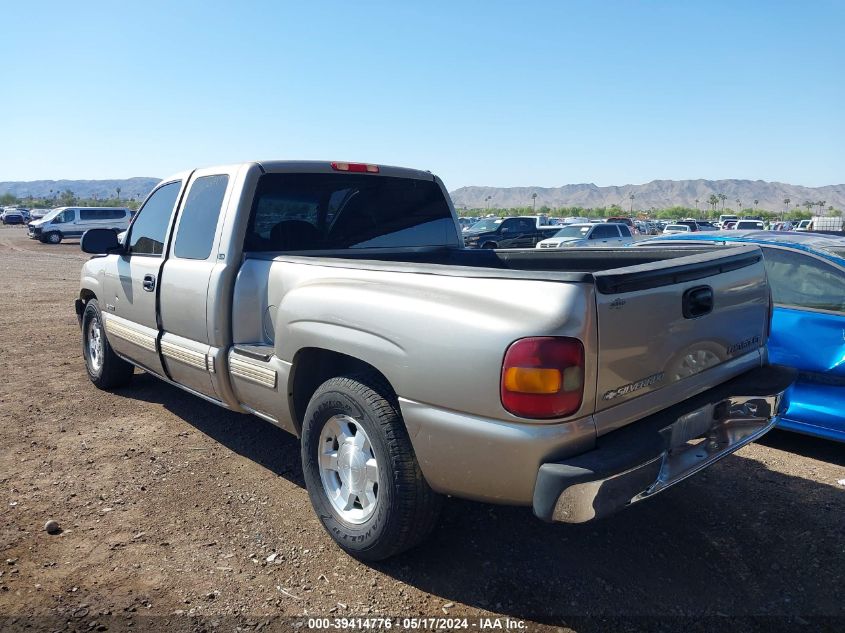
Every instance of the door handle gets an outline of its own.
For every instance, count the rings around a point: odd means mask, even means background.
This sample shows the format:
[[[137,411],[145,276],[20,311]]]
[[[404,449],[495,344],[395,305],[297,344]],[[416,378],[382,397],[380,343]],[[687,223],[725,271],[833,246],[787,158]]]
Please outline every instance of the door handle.
[[[150,292],[154,291],[156,283],[156,279],[154,275],[148,274],[144,276],[142,285],[144,290]]]

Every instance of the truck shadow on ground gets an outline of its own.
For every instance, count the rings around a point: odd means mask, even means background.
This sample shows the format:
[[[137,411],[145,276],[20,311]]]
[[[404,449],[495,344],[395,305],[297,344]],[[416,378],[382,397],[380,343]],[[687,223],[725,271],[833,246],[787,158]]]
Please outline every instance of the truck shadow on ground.
[[[838,618],[824,621],[845,624],[845,605],[841,597],[841,580],[845,575],[845,492],[834,479],[819,481],[777,473],[746,454],[747,450],[650,500],[608,519],[585,525],[548,525],[537,520],[528,508],[500,507],[452,499],[445,504],[442,520],[429,541],[410,553],[372,566],[391,577],[442,599],[524,619],[567,624],[576,630],[685,628],[689,630],[724,630],[737,624],[725,618],[753,617],[743,623],[744,630],[774,630],[820,616]],[[264,421],[225,411],[147,376],[138,376],[131,397],[158,403],[222,445],[303,487],[297,439]],[[765,441],[783,451],[792,450],[842,466],[841,446],[780,432]]]

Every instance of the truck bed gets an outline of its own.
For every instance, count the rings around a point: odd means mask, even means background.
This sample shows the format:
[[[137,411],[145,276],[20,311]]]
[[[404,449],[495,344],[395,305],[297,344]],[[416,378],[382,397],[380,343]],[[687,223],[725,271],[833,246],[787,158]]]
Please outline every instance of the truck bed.
[[[647,249],[613,248],[483,250],[458,249],[370,249],[366,252],[346,251],[311,251],[306,254],[263,253],[247,254],[248,258],[364,270],[372,270],[492,279],[518,279],[595,284],[599,292],[606,294],[635,291],[699,279],[751,265],[761,260],[761,254],[757,246],[739,246],[729,251],[711,246],[693,247],[675,247],[670,246]],[[666,267],[665,261],[677,258],[674,266]]]

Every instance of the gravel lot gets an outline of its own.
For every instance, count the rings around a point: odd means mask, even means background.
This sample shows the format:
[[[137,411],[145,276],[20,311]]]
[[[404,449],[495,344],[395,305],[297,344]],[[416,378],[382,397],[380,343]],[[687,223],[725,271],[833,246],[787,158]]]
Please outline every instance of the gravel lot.
[[[440,525],[430,542],[403,557],[373,566],[362,565],[335,548],[314,517],[302,482],[297,439],[258,419],[227,412],[137,371],[133,385],[112,395],[96,390],[85,375],[73,305],[83,255],[75,242],[52,247],[27,240],[23,228],[0,228],[0,378],[0,629],[61,630],[240,630],[286,628],[308,621],[284,617],[424,616],[465,617],[476,631],[485,616],[524,620],[527,630],[557,626],[575,630],[845,630],[845,485],[845,446],[778,432],[653,500],[593,526],[543,525],[525,508],[505,508],[449,499]],[[43,529],[48,518],[58,521],[62,532],[51,536]]]

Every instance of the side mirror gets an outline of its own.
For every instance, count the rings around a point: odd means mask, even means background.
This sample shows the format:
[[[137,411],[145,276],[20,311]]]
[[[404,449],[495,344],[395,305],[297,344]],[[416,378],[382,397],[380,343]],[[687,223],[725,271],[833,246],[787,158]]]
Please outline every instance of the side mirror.
[[[114,230],[108,229],[101,229],[97,228],[86,231],[81,238],[80,245],[82,251],[91,254],[107,254],[121,250],[123,249]]]

